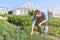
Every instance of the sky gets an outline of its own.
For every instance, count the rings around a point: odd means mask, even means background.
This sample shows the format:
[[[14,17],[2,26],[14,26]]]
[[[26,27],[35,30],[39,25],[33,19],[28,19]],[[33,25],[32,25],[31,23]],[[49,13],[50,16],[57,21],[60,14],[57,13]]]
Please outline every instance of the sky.
[[[50,8],[51,7],[52,8],[56,7],[60,7],[60,0],[0,0],[0,6],[4,6],[5,7],[9,10],[12,10],[13,9],[18,5],[24,4],[28,2],[32,2],[38,5],[39,5],[40,8],[47,8],[45,7]]]

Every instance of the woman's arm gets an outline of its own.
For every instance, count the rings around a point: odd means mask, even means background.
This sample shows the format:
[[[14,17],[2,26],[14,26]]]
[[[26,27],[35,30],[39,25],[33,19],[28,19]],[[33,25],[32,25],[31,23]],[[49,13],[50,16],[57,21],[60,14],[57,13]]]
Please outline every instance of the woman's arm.
[[[34,26],[36,22],[36,17],[34,17],[32,21],[32,27],[30,35],[32,35],[34,30]]]
[[[32,25],[32,27],[30,35],[32,35],[34,30],[34,25]]]
[[[47,20],[46,19],[44,20],[38,24],[41,28],[41,25],[45,23]]]

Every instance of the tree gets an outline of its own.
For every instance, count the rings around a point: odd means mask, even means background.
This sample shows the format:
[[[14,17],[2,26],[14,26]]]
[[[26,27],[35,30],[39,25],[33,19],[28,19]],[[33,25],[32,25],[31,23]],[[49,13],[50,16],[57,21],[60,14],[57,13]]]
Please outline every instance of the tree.
[[[28,10],[28,15],[33,16],[34,12],[34,10]]]

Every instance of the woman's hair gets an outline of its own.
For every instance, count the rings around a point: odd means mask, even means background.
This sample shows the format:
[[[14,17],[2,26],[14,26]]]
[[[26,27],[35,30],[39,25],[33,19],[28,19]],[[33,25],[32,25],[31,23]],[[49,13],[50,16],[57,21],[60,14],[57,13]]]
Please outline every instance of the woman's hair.
[[[35,16],[36,14],[40,14],[40,11],[39,10],[35,10],[34,12]]]

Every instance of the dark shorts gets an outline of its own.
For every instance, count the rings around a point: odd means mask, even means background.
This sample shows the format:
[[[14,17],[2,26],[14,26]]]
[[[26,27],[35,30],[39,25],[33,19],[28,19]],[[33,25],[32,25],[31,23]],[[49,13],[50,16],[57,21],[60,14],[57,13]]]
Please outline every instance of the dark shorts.
[[[36,21],[35,25],[38,26],[39,23],[43,21]],[[48,21],[44,23],[41,25],[48,26]]]

